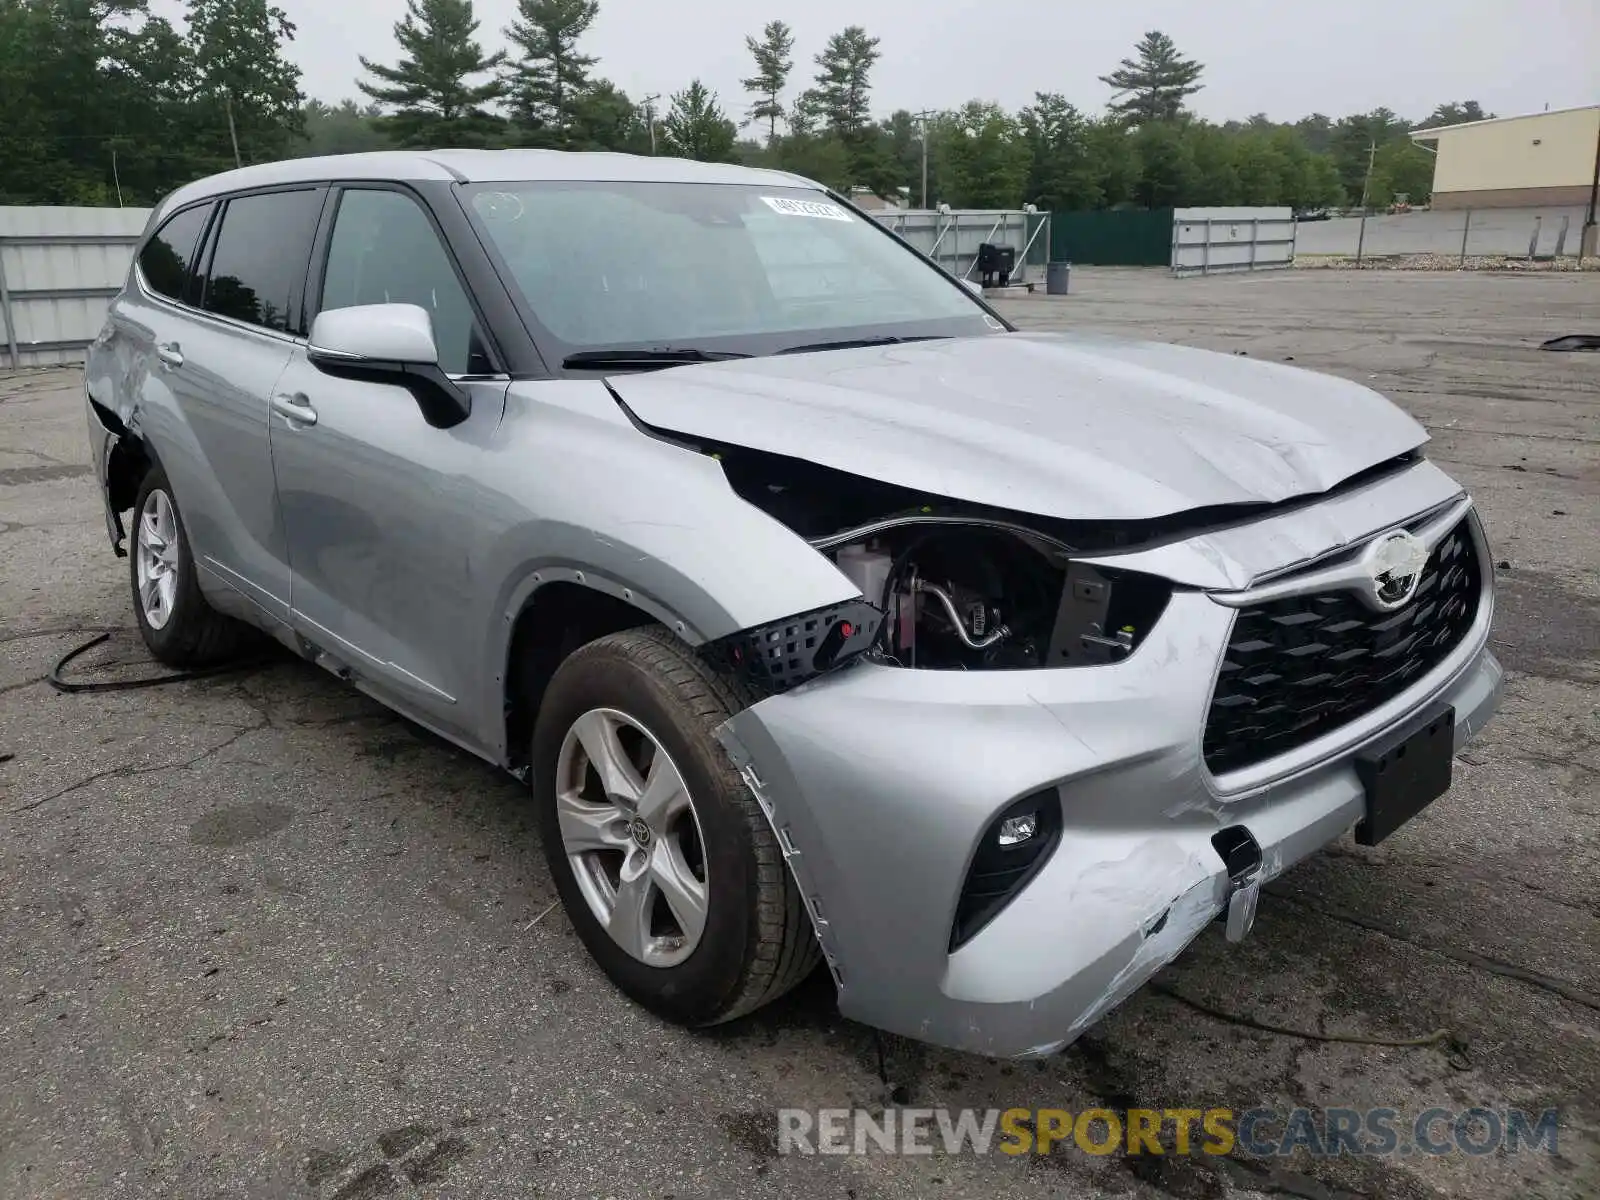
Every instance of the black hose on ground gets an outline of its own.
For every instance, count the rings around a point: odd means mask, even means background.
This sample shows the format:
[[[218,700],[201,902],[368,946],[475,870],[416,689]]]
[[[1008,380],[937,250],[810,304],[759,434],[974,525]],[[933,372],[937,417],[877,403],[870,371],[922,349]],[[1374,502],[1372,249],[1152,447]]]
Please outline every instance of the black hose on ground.
[[[172,672],[161,675],[128,680],[75,681],[64,679],[61,674],[69,664],[83,654],[109,640],[111,633],[104,631],[62,656],[51,669],[46,680],[53,689],[68,694],[94,692],[126,691],[154,687],[184,681],[206,678],[253,668],[262,665],[264,660],[259,658],[198,669]]]

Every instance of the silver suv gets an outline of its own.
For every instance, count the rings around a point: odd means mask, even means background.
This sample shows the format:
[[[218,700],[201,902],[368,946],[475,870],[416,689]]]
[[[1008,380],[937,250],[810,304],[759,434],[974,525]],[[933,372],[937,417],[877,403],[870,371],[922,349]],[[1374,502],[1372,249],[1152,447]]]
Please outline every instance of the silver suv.
[[[672,1020],[700,1026],[738,1016],[781,994],[825,958],[844,1014],[901,1034],[991,1055],[1038,1056],[1066,1045],[1216,920],[1243,938],[1263,882],[1347,831],[1375,843],[1448,788],[1454,754],[1496,707],[1503,673],[1489,651],[1492,566],[1471,499],[1421,453],[1424,430],[1370,389],[1288,367],[1150,342],[1018,333],[970,290],[818,184],[771,172],[633,156],[461,151],[376,154],[255,166],[184,187],[158,208],[87,369],[89,427],[114,547],[130,512],[133,609],[150,651],[174,666],[219,660],[251,626],[528,784],[565,911],[602,969],[630,996]]]

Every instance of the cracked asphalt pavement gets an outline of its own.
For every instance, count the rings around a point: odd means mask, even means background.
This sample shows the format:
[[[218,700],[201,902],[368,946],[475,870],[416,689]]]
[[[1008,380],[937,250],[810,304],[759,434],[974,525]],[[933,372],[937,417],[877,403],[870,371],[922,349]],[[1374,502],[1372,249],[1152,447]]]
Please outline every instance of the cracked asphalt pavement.
[[[1454,789],[1378,849],[1340,842],[1272,885],[1250,938],[1231,947],[1215,929],[1069,1051],[1042,1064],[1001,1064],[885,1038],[886,1085],[872,1032],[839,1019],[824,975],[769,1010],[708,1034],[678,1031],[630,1005],[592,967],[554,900],[522,788],[307,665],[278,654],[248,670],[144,691],[59,695],[42,681],[51,664],[99,630],[112,636],[72,666],[84,678],[128,678],[153,671],[134,631],[125,563],[110,554],[87,456],[77,370],[0,375],[0,1197],[724,1197],[856,1198],[1077,1196],[1580,1197],[1600,1193],[1600,354],[1541,354],[1545,337],[1600,329],[1600,278],[1314,272],[1174,281],[1158,273],[1079,270],[1071,298],[1001,304],[1024,327],[1091,327],[1199,345],[1338,373],[1383,390],[1429,425],[1432,454],[1478,497],[1500,567],[1494,642],[1511,676],[1501,716],[1458,762]],[[1092,1156],[1073,1149],[1042,1157],[779,1157],[774,1150],[775,1108],[886,1104],[923,1106],[1194,1107],[1562,1108],[1557,1153],[1266,1160]],[[1393,1041],[1446,1033],[1427,1046],[1397,1047],[1286,1036],[1227,1019]]]

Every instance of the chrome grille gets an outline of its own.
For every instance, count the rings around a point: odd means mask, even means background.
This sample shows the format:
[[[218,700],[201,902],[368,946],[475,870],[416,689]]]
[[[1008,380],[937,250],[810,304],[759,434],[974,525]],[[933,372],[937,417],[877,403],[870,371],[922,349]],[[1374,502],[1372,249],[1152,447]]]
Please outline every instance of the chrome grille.
[[[1464,638],[1476,618],[1481,592],[1481,571],[1468,518],[1463,520],[1433,549],[1413,600],[1391,613],[1374,612],[1351,593],[1339,591],[1276,599],[1238,612],[1208,713],[1203,750],[1208,768],[1217,775],[1250,766],[1301,746],[1382,705],[1437,667]]]

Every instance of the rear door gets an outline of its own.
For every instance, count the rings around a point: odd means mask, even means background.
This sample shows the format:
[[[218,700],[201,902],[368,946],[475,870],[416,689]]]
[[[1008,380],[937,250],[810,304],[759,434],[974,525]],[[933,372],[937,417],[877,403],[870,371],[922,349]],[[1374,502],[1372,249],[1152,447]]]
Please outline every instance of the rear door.
[[[180,449],[190,441],[182,414],[191,398],[184,395],[192,379],[174,370],[157,354],[187,337],[184,305],[191,301],[195,267],[217,204],[208,200],[171,213],[141,247],[127,283],[108,310],[108,334],[90,351],[88,367],[88,391],[123,423],[152,438],[163,461],[170,457],[169,478],[180,495],[198,494],[190,456]],[[107,480],[106,443],[103,426],[94,441],[96,469],[103,485]],[[116,540],[118,525],[113,513],[107,518]],[[124,508],[134,500],[130,494],[120,499]],[[169,455],[167,446],[179,448]]]
[[[293,575],[291,591],[294,628],[392,705],[444,733],[471,737],[477,717],[460,701],[473,698],[481,631],[469,621],[476,587],[473,533],[490,498],[472,484],[478,462],[501,417],[508,383],[492,359],[480,318],[444,239],[421,199],[399,186],[351,185],[333,200],[325,225],[323,264],[313,268],[306,307],[310,311],[382,303],[411,303],[429,312],[442,369],[471,394],[471,415],[451,429],[428,425],[416,400],[401,386],[338,378],[317,371],[297,345],[277,390],[279,405],[270,422],[272,454]]]
[[[225,200],[213,222],[190,295],[196,305],[179,318],[179,328],[155,349],[159,361],[172,380],[184,424],[179,441],[156,443],[175,488],[197,565],[281,622],[288,620],[289,572],[285,539],[277,508],[268,434],[269,397],[304,334],[304,284],[310,251],[326,188],[311,186],[238,195]]]

